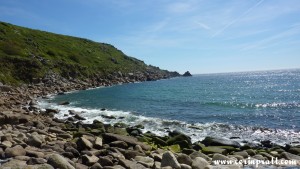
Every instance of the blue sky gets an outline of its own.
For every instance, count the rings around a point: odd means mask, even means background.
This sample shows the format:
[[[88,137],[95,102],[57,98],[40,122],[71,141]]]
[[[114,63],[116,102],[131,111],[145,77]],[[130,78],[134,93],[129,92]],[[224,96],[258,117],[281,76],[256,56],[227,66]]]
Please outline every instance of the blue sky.
[[[148,64],[155,65],[165,69],[178,71],[182,73],[187,70],[193,73],[209,73],[277,69],[300,68],[300,0],[295,0],[0,0],[0,20],[22,26],[91,39],[95,41],[109,43],[115,46],[126,54],[143,60]]]

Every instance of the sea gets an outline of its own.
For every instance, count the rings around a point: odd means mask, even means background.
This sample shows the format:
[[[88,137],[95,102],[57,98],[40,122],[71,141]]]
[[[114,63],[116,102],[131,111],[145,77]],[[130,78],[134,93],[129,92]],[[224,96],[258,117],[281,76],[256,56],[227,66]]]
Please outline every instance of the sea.
[[[48,99],[40,100],[39,105],[43,108],[52,108],[61,110],[56,116],[63,119],[69,116],[68,110],[74,110],[81,113],[79,114],[86,118],[85,123],[91,123],[96,119],[108,124],[112,124],[120,122],[133,126],[140,124],[144,126],[143,132],[149,131],[158,135],[167,135],[169,131],[178,130],[190,136],[194,142],[203,140],[206,136],[210,136],[235,139],[241,143],[249,142],[256,143],[266,140],[270,140],[274,143],[281,145],[290,144],[300,144],[300,69],[294,69],[292,70],[260,71],[254,72],[225,73],[213,74],[201,74],[190,77],[178,77],[170,79],[137,83],[125,84],[79,91],[70,92],[65,95],[53,95]],[[64,101],[69,101],[70,105],[58,105]],[[113,119],[105,118],[105,116],[111,116],[116,117]]]

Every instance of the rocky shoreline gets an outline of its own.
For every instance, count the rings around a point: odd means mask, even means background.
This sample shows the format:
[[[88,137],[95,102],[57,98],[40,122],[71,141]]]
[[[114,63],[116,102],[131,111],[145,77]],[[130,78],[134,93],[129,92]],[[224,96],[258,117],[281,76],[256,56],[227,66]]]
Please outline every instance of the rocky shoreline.
[[[170,131],[169,136],[161,137],[154,134],[150,131],[146,133],[141,132],[142,125],[130,127],[123,123],[119,123],[112,125],[108,124],[104,124],[100,121],[95,120],[92,124],[86,124],[82,123],[83,118],[78,111],[69,110],[71,117],[65,120],[55,118],[54,116],[58,111],[51,109],[41,110],[37,105],[36,99],[44,97],[50,94],[62,94],[65,92],[75,90],[82,90],[99,86],[106,86],[114,84],[159,79],[168,77],[123,78],[120,74],[120,79],[116,79],[92,81],[68,81],[54,77],[44,79],[39,84],[16,87],[6,86],[0,84],[0,139],[0,168],[37,168],[84,169],[90,168],[93,169],[137,169],[150,168],[155,169],[159,168],[204,169],[219,169],[226,168],[231,169],[249,167],[255,168],[255,164],[247,165],[245,160],[269,160],[269,162],[276,159],[293,160],[297,163],[293,165],[285,164],[259,164],[258,166],[262,168],[266,165],[275,167],[296,166],[300,166],[300,146],[290,146],[292,145],[281,146],[274,144],[270,141],[264,141],[259,144],[246,143],[242,145],[233,140],[219,138],[207,137],[203,140],[192,144],[190,137],[182,133],[175,131]],[[233,163],[228,165],[217,165],[213,163],[218,160],[225,160]]]

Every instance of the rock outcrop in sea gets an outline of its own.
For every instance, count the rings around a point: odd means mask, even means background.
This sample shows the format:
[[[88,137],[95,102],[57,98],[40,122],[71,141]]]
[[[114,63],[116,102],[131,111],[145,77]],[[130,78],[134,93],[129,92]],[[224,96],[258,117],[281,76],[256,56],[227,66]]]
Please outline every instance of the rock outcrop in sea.
[[[193,75],[188,71],[187,71],[181,76],[188,77]]]

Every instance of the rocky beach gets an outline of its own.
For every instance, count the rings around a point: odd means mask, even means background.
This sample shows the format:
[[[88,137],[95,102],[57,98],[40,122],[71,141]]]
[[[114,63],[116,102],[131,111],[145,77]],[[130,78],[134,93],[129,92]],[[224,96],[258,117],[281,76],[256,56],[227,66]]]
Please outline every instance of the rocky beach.
[[[156,169],[160,168],[203,169],[221,169],[225,168],[229,169],[244,168],[278,168],[291,167],[300,166],[300,146],[286,144],[285,146],[276,145],[270,140],[263,141],[259,144],[248,142],[241,144],[233,139],[216,138],[208,136],[203,140],[192,143],[191,138],[183,133],[170,130],[169,135],[164,137],[158,136],[149,131],[145,133],[141,132],[143,125],[129,126],[123,123],[120,123],[112,125],[96,120],[91,124],[86,124],[82,122],[83,118],[80,113],[70,109],[67,120],[59,119],[54,117],[58,110],[52,109],[40,109],[37,105],[37,100],[43,98],[47,98],[48,94],[61,95],[68,91],[81,90],[102,86],[108,86],[117,84],[150,80],[157,80],[172,77],[158,74],[145,76],[129,74],[129,75],[110,76],[110,79],[103,79],[100,81],[87,80],[83,81],[77,80],[71,81],[54,75],[41,79],[39,83],[32,85],[24,85],[17,87],[0,84],[0,122],[1,126],[0,137],[0,168],[36,168],[85,169],[89,168],[94,169],[138,169],[147,168]],[[285,163],[283,164],[271,164],[276,160],[292,160],[294,164]],[[264,161],[270,163],[256,165],[257,163],[248,164],[247,161]],[[217,165],[216,162],[224,159],[226,163]],[[63,104],[70,104],[67,99]]]

